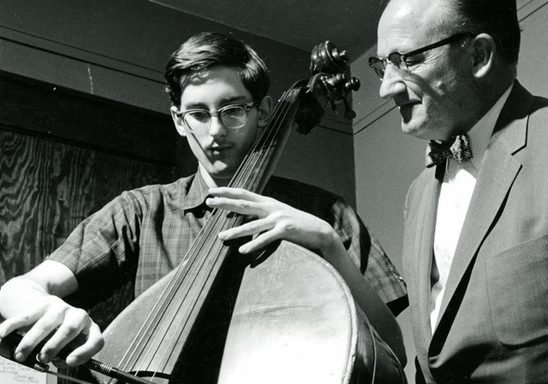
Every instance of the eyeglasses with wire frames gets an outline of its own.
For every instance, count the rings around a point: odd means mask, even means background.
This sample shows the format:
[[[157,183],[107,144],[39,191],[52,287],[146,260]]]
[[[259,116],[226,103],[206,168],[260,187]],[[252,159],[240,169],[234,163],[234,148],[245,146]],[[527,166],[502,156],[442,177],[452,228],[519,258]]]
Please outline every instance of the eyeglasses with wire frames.
[[[406,70],[409,74],[410,70],[409,67],[419,63],[409,60],[414,56],[442,46],[456,42],[466,37],[472,36],[472,34],[468,32],[461,32],[448,37],[439,41],[407,53],[394,52],[390,54],[386,58],[372,57],[369,58],[369,65],[375,72],[381,81],[383,80],[387,64],[390,63],[400,70]]]
[[[228,129],[237,130],[245,126],[248,119],[249,113],[255,105],[254,101],[244,104],[235,104],[227,105],[219,109],[215,113],[205,109],[193,109],[177,112],[176,115],[183,120],[188,129],[193,132],[210,130],[212,115],[218,118],[223,126]]]

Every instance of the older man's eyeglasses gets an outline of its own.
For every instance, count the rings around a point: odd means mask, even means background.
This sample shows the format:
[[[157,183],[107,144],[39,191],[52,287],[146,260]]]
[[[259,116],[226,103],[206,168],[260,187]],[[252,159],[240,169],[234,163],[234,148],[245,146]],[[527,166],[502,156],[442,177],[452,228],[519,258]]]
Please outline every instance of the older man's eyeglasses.
[[[387,64],[390,63],[398,69],[403,70],[409,73],[410,71],[410,66],[419,63],[412,60],[414,56],[442,46],[456,42],[466,37],[472,36],[467,32],[459,33],[423,47],[407,53],[394,52],[390,54],[386,58],[372,57],[369,58],[369,65],[375,72],[381,81],[383,80]]]
[[[254,101],[246,104],[237,104],[227,105],[219,109],[215,113],[205,109],[191,109],[183,111],[177,113],[177,116],[183,120],[189,130],[194,131],[206,131],[210,129],[212,116],[216,116],[220,121],[222,125],[228,129],[236,130],[244,127],[248,120],[249,113],[255,105]]]

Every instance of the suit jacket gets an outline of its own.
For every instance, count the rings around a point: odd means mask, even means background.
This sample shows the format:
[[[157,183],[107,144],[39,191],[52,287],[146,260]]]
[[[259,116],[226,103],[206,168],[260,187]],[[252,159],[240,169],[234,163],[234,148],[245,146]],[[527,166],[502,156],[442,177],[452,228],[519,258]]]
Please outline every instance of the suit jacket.
[[[501,112],[480,167],[475,188],[453,260],[441,306],[438,326],[432,336],[429,320],[430,277],[433,254],[433,241],[437,203],[445,165],[424,170],[411,186],[406,200],[403,254],[404,272],[408,286],[418,364],[427,383],[548,383],[548,100],[533,96],[516,81],[514,87]]]

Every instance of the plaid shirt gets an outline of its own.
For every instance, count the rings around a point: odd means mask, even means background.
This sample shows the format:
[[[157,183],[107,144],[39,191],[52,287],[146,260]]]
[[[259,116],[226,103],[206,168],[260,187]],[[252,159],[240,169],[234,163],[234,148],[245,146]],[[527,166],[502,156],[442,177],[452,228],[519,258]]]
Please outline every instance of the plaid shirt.
[[[100,210],[85,220],[73,231],[64,244],[52,253],[48,258],[65,264],[75,275],[79,284],[79,293],[85,293],[87,303],[95,303],[109,296],[116,289],[130,282],[134,282],[134,293],[136,297],[181,263],[211,211],[204,203],[209,190],[202,177],[198,173],[167,185],[153,185],[124,192]],[[371,236],[352,208],[339,197],[321,189],[291,180],[272,177],[263,193],[294,207],[318,216],[331,224],[341,237],[350,256],[386,304],[406,297],[405,284],[378,242]]]

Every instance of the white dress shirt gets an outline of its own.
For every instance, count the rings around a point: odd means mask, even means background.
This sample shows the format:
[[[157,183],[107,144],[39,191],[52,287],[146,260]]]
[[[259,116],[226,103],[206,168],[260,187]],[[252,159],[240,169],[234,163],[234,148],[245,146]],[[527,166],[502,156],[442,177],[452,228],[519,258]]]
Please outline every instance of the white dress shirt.
[[[470,162],[460,163],[453,159],[448,159],[439,197],[434,238],[434,259],[432,264],[431,279],[430,314],[430,321],[432,332],[436,329],[441,304],[455,251],[476,183],[477,177],[483,157],[499,115],[510,93],[512,86],[510,86],[494,105],[472,128],[468,133],[473,157]]]

